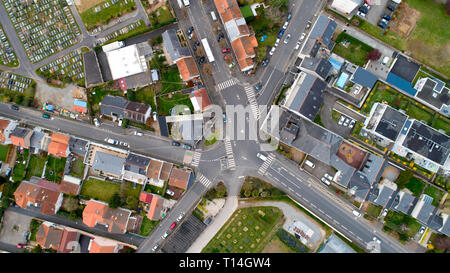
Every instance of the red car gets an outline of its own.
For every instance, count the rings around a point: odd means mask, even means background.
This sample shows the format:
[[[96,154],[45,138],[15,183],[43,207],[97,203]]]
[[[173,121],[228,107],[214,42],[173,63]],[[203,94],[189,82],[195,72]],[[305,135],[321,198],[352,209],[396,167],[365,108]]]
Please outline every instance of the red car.
[[[173,222],[169,228],[169,230],[173,230],[175,228],[176,224],[176,222]]]
[[[226,53],[231,52],[231,49],[229,48],[225,49],[224,50],[223,48],[222,53]]]
[[[18,243],[17,246],[17,248],[22,249],[26,247],[26,245],[24,244]]]

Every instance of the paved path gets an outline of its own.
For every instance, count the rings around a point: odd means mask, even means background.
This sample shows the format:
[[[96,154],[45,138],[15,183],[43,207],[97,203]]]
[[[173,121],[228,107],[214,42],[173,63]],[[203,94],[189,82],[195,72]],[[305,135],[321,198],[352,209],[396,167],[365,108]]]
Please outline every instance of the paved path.
[[[224,206],[208,226],[196,240],[186,252],[187,253],[200,253],[202,250],[215,235],[228,220],[232,215],[238,206],[238,197],[236,196],[226,197],[226,201]]]

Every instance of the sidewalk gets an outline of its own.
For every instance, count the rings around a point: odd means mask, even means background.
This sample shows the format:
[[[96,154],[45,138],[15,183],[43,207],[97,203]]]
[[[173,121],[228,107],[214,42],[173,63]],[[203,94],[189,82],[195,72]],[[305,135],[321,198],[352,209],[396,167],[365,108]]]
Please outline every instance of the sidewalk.
[[[226,201],[224,206],[219,213],[195,241],[185,253],[200,253],[202,250],[215,235],[227,221],[238,207],[238,197],[236,196],[226,197]]]

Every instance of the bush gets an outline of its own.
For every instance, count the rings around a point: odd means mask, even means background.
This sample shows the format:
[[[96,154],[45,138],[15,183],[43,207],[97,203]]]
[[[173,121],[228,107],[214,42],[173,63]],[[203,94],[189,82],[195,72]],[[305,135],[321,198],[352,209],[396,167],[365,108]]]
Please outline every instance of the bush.
[[[245,198],[246,197],[250,197],[251,193],[251,191],[249,190],[245,190],[244,193]]]
[[[110,199],[108,203],[109,207],[112,208],[117,208],[119,207],[121,203],[121,199],[118,193],[115,193]]]
[[[256,198],[257,197],[259,196],[259,191],[256,189],[255,188],[252,192],[252,197]]]

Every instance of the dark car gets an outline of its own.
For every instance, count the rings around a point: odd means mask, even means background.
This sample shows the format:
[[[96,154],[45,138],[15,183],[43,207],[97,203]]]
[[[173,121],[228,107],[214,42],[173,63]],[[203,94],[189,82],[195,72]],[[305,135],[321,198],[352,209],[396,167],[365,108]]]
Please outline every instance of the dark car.
[[[308,21],[306,27],[306,29],[309,29],[311,27],[312,23],[311,21]]]
[[[18,106],[13,104],[13,106],[12,104],[10,108],[13,110],[14,110],[18,111],[19,109],[19,107]]]
[[[263,85],[260,81],[259,83],[258,83],[254,86],[254,90],[257,92],[262,89]]]
[[[229,48],[225,48],[227,49],[222,49],[222,53],[226,53],[231,52],[231,49]]]
[[[223,33],[219,33],[217,41],[219,42],[223,37],[224,39],[224,34]]]
[[[205,58],[203,55],[201,58],[200,56],[199,63],[201,64],[205,62]]]
[[[263,60],[262,65],[264,67],[266,67],[267,66],[269,62],[269,58],[267,58]]]
[[[45,113],[43,113],[42,116],[42,118],[49,119],[50,119],[50,115]]]
[[[368,11],[367,7],[363,6],[361,6],[358,10],[363,13],[366,14],[368,13]]]
[[[378,26],[384,29],[387,27],[387,20],[383,19],[381,19],[378,24]]]
[[[223,121],[225,124],[227,120],[226,115],[227,114],[223,113]]]
[[[198,41],[196,41],[195,44],[195,46],[200,46],[200,42]]]
[[[382,16],[382,18],[387,20],[388,21],[392,20],[391,19],[391,16],[390,16],[386,14],[382,14],[381,18]]]
[[[183,147],[182,145],[183,149],[188,150],[192,150],[192,146],[187,144],[183,144]]]
[[[192,25],[187,31],[186,33],[189,35],[193,32],[194,29]]]
[[[283,35],[285,31],[284,29],[281,29],[279,33],[278,32],[278,37],[280,40]]]
[[[197,49],[197,47],[194,43],[193,48],[193,50],[196,51]]]
[[[171,145],[174,146],[179,147],[180,145],[180,143],[175,141],[172,141]]]
[[[388,8],[387,9],[394,12],[396,9],[394,6],[390,5],[386,7]]]
[[[290,13],[288,13],[287,18],[287,20],[290,20],[292,16],[292,14]]]

